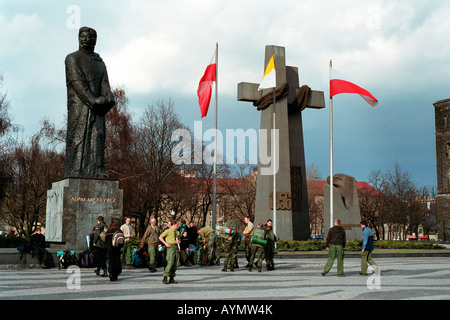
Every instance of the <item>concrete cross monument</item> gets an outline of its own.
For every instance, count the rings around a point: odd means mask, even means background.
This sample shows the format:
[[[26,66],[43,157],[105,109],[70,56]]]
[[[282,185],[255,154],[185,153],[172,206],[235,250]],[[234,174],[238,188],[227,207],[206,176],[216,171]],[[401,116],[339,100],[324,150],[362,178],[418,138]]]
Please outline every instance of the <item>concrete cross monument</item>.
[[[261,121],[260,130],[267,130],[267,139],[260,138],[259,150],[261,155],[263,150],[272,150],[272,139],[276,143],[275,152],[270,151],[273,165],[274,159],[278,166],[275,176],[276,192],[276,212],[275,231],[278,238],[284,240],[308,240],[310,235],[310,228],[303,135],[301,110],[308,108],[320,109],[325,107],[324,92],[311,90],[308,86],[299,87],[298,67],[285,66],[285,47],[266,45],[265,65],[266,67],[273,54],[276,73],[276,90],[270,89],[258,91],[259,84],[240,82],[238,86],[238,101],[252,102],[261,112]],[[255,223],[264,223],[269,219],[274,220],[273,203],[274,175],[267,165],[261,162],[260,155],[258,163],[258,170],[255,215]],[[275,129],[279,131],[274,140],[270,133],[273,128],[274,117],[275,115]],[[273,104],[274,96],[275,90],[275,109]]]

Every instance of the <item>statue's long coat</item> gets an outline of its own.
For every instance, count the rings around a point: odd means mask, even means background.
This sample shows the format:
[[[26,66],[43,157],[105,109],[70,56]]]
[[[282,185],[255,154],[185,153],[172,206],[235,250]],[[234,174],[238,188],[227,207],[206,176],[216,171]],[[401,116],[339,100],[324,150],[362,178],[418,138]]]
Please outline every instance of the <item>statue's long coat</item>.
[[[105,133],[105,115],[114,104],[114,97],[110,87],[106,67],[103,61],[97,53],[87,53],[81,49],[65,57],[65,62],[66,74],[68,118],[66,141],[65,177],[106,177],[104,165]],[[102,106],[98,104],[98,97],[106,97],[109,102]]]

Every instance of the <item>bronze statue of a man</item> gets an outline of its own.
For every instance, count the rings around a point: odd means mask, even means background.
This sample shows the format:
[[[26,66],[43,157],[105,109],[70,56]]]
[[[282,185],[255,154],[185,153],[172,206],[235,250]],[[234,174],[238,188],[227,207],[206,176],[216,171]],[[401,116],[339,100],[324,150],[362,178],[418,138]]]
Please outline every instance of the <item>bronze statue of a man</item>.
[[[106,67],[100,56],[94,50],[98,36],[94,29],[87,27],[82,27],[79,31],[79,50],[68,55],[65,60],[66,79],[68,103],[68,116],[66,142],[65,178],[74,177],[106,178],[104,157],[105,141],[105,114],[116,104],[110,87]]]

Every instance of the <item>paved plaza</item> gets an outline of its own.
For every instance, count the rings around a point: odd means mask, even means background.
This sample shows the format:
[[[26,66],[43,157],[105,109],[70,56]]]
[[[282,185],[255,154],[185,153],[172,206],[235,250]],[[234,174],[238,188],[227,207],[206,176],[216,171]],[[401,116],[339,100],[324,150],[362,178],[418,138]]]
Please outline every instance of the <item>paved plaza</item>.
[[[255,268],[251,273],[243,267],[247,262],[242,258],[238,261],[241,267],[233,272],[221,272],[222,266],[207,266],[179,267],[176,279],[180,283],[168,285],[162,283],[162,267],[155,273],[151,273],[146,269],[123,270],[118,282],[96,276],[93,269],[80,269],[76,267],[68,270],[48,269],[0,269],[0,300],[104,300],[150,299],[155,300],[237,300],[242,301],[249,300],[270,302],[270,300],[411,300],[450,300],[450,257],[379,257],[373,256],[380,267],[380,273],[373,273],[368,276],[360,276],[360,261],[357,257],[345,258],[344,265],[346,277],[337,277],[335,264],[327,276],[320,275],[327,258],[279,258],[275,260],[276,270],[259,272]]]

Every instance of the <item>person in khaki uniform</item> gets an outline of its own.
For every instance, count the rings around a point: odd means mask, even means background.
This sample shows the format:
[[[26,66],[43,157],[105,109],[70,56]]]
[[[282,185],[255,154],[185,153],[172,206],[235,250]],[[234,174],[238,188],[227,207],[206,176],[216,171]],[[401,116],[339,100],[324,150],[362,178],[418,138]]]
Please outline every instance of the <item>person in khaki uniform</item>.
[[[209,265],[213,265],[215,264],[219,265],[220,258],[219,251],[217,235],[213,229],[209,227],[204,227],[197,231],[202,240],[203,244],[203,249],[209,248],[208,249],[208,253]],[[199,254],[199,259],[200,257],[200,252]]]
[[[159,240],[159,236],[161,233],[160,228],[156,224],[156,219],[152,218],[150,222],[150,226],[146,230],[142,239],[141,244],[141,248],[143,248],[145,240],[148,238],[148,244],[149,266],[149,272],[156,272],[158,248]]]
[[[132,257],[132,248],[131,241],[133,237],[134,239],[134,231],[132,227],[131,226],[131,219],[130,217],[126,217],[125,222],[120,228],[124,235],[125,239],[124,245],[121,252],[121,258],[122,264],[125,259],[127,269],[132,269],[131,263]]]
[[[254,231],[254,235],[255,239],[259,239],[256,241],[254,240],[251,244],[251,254],[249,262],[250,266],[248,268],[251,273],[252,269],[255,259],[256,255],[258,255],[258,259],[256,263],[258,271],[258,272],[262,272],[262,262],[264,258],[265,246],[261,240],[266,240],[266,233],[264,229],[264,225],[261,223],[259,223],[257,228]]]
[[[234,273],[234,267],[236,263],[236,257],[239,239],[239,236],[237,232],[237,223],[233,219],[233,215],[228,213],[227,218],[229,219],[225,223],[224,227],[232,230],[230,235],[225,238],[222,245],[225,249],[224,269],[223,267],[222,271],[227,272],[228,263],[230,266],[230,271]]]
[[[174,284],[178,283],[175,279],[177,266],[180,258],[179,249],[178,245],[180,244],[180,235],[178,230],[178,222],[175,220],[170,220],[170,227],[163,232],[159,237],[159,239],[166,247],[166,258],[167,264],[163,274],[163,284]],[[166,279],[169,277],[169,280]]]

